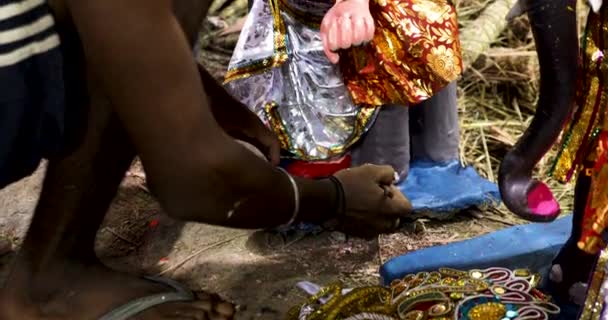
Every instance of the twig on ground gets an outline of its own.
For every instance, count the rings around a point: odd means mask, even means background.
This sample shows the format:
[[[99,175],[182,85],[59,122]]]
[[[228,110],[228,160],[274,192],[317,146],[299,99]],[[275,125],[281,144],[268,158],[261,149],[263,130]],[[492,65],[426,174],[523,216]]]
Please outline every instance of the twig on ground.
[[[174,271],[183,265],[197,256],[204,252],[223,245],[242,237],[248,236],[250,234],[243,234],[238,236],[232,237],[228,239],[211,244],[196,251],[190,255],[166,269],[158,273],[157,276],[161,276],[173,271]]]
[[[137,243],[120,234],[112,228],[110,227],[106,227],[105,229],[113,235],[119,239],[123,241],[136,247],[138,247],[142,244],[141,243]]]

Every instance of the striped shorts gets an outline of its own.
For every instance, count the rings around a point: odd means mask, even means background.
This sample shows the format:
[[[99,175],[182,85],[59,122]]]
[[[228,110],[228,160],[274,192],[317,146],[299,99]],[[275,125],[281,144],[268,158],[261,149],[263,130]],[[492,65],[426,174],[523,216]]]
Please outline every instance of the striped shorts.
[[[65,93],[64,72],[59,37],[55,30],[55,20],[45,0],[0,0],[0,188],[31,174],[40,163],[41,159],[51,157],[59,152],[62,147],[64,131],[66,97]]]

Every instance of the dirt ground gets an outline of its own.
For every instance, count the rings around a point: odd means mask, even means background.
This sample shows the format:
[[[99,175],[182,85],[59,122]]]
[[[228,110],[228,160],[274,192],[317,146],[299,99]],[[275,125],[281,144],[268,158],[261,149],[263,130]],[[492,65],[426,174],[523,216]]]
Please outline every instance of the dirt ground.
[[[110,266],[135,273],[162,274],[186,283],[193,289],[202,289],[216,292],[239,305],[240,311],[238,319],[279,319],[292,306],[306,297],[294,286],[298,281],[307,280],[322,284],[342,280],[348,285],[375,284],[379,282],[378,269],[381,263],[394,256],[425,247],[465,239],[516,223],[513,218],[500,215],[496,210],[488,211],[471,210],[460,213],[448,221],[419,220],[406,224],[399,233],[384,235],[372,241],[348,238],[339,232],[326,232],[313,236],[289,239],[287,243],[269,233],[227,229],[200,224],[176,222],[165,215],[145,188],[144,174],[136,163],[128,174],[98,236],[97,253]],[[0,258],[0,281],[6,278],[11,261],[26,231],[39,191],[44,168],[42,166],[34,175],[0,192],[0,237],[10,239],[13,250]]]

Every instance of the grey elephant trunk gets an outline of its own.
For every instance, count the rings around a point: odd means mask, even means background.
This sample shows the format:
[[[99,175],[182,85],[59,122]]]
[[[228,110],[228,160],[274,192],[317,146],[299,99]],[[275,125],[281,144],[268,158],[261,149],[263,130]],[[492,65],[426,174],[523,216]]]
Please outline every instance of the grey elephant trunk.
[[[530,125],[516,144],[506,155],[500,166],[499,173],[499,186],[503,202],[514,213],[526,219],[539,222],[552,221],[560,214],[559,205],[545,184],[532,178],[532,172],[535,166],[557,140],[563,125],[571,111],[573,104],[578,66],[578,45],[575,0],[528,0],[530,5],[526,8],[532,28],[540,65],[540,96],[534,117]]]

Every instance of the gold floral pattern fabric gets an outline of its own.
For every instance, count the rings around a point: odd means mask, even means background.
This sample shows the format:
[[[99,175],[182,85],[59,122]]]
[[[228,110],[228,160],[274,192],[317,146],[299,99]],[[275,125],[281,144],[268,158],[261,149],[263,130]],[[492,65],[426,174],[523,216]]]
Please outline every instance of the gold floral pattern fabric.
[[[457,20],[455,8],[445,0],[370,0],[370,10],[375,22],[375,35],[370,44],[362,47],[354,47],[341,52],[340,66],[344,80],[355,103],[368,106],[380,106],[386,104],[415,104],[425,100],[459,77],[463,70]]]
[[[399,319],[412,320],[426,319],[447,320],[498,320],[531,319],[546,320],[559,314],[560,308],[552,302],[550,297],[544,294],[536,288],[540,281],[540,276],[525,269],[510,270],[505,268],[495,267],[481,270],[460,270],[444,268],[434,271],[407,275],[403,278],[394,281],[388,286],[370,286],[344,290],[340,282],[321,289],[307,301],[292,308],[286,318],[290,320],[332,320],[336,319],[361,320],[395,320]]]

